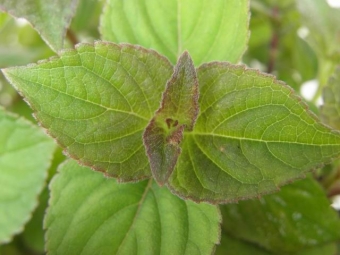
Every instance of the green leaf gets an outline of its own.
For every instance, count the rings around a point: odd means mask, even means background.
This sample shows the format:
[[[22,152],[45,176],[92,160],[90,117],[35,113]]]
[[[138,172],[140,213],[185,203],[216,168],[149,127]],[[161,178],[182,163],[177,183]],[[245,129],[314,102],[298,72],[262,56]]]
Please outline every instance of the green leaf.
[[[143,137],[145,147],[148,155],[151,168],[155,180],[161,185],[165,183],[173,171],[181,151],[180,146],[183,136],[183,130],[192,131],[199,111],[198,98],[198,83],[195,69],[191,57],[186,51],[179,59],[171,78],[167,83],[166,89],[164,93],[160,108],[156,112],[154,117],[145,130]]]
[[[113,179],[108,179],[99,174],[79,165],[73,161],[69,161],[59,168],[59,174],[54,178],[50,187],[51,193],[50,205],[44,222],[46,230],[46,247],[48,254],[98,254],[98,250],[102,254],[145,254],[150,255],[155,254],[212,254],[215,244],[219,242],[220,228],[220,217],[218,207],[206,204],[197,204],[190,201],[184,201],[171,194],[165,187],[161,188],[152,180],[131,184],[119,184]]]
[[[275,252],[270,252],[263,248],[253,243],[248,242],[231,236],[223,232],[222,233],[221,240],[221,244],[217,246],[215,255],[274,255],[286,255],[287,253],[279,251]],[[333,255],[337,254],[337,248],[336,243],[331,243],[323,245],[305,249],[295,253],[289,253],[289,255]]]
[[[7,12],[18,18],[26,18],[38,32],[49,46],[55,51],[63,48],[64,44],[64,38],[72,17],[78,4],[78,0],[60,0],[56,1],[52,0],[46,0],[42,1],[38,0],[21,0],[19,5],[17,1],[8,0],[0,0],[0,10]]]
[[[340,60],[340,50],[339,46],[340,42],[340,29],[339,25],[340,21],[340,9],[330,7],[326,0],[321,0],[309,1],[307,0],[300,0],[296,2],[299,11],[300,11],[303,25],[307,27],[309,31],[309,33],[306,39],[316,53],[319,61],[318,66],[318,74],[319,88],[315,96],[320,96],[323,87],[327,84],[328,80],[333,73]]]
[[[133,0],[124,1],[118,0],[108,0],[101,18],[101,26],[100,28],[103,39],[115,42],[127,42],[141,45],[148,48],[152,48],[168,57],[172,63],[176,63],[178,57],[185,50],[189,51],[196,65],[209,61],[216,60],[226,60],[232,62],[236,62],[240,59],[246,48],[248,39],[249,0],[214,0],[210,1],[206,0],[196,0],[180,1],[166,0],[162,1],[154,0],[145,1]]]
[[[330,79],[327,85],[323,89],[323,98],[324,104],[320,108],[320,114],[321,118],[325,124],[327,124],[336,129],[340,130],[340,67],[338,67],[335,72],[333,76]]]
[[[182,152],[168,185],[179,196],[192,198],[197,201],[208,201],[214,203],[234,202],[241,199],[247,199],[278,190],[278,187],[298,178],[304,177],[305,173],[339,156],[340,150],[340,134],[321,124],[317,118],[307,108],[288,86],[269,75],[264,74],[252,69],[247,69],[241,65],[232,65],[227,63],[213,62],[201,66],[197,71],[200,89],[200,113],[193,132],[185,132],[182,147]]]
[[[264,197],[259,200],[242,201],[237,204],[226,205],[221,207],[223,218],[223,229],[233,236],[261,246],[267,249],[275,254],[280,253],[299,253],[306,249],[313,248],[339,240],[340,236],[340,222],[337,213],[331,208],[328,200],[318,183],[311,178],[296,182],[285,187],[278,193]]]
[[[43,187],[52,155],[56,145],[41,130],[22,119],[16,117],[7,113],[2,109],[0,109],[0,190],[0,243],[6,243],[16,234],[23,230],[23,226],[29,219],[33,210],[37,205],[37,198]]]
[[[297,7],[300,13],[302,18],[302,22],[310,31],[307,40],[318,54],[331,57],[335,53],[340,54],[339,48],[340,38],[338,35],[340,31],[339,25],[340,21],[340,10],[336,8],[333,8],[328,5],[327,1],[323,0],[316,0],[312,1],[306,0],[296,0]]]
[[[222,231],[221,240],[221,244],[216,247],[216,251],[215,255],[266,255],[270,255],[272,254],[256,245],[253,244],[233,237],[223,232]]]
[[[173,67],[166,59],[155,52],[137,46],[127,45],[119,45],[108,43],[98,42],[93,45],[85,44],[79,44],[75,50],[68,50],[61,53],[60,57],[25,67],[16,67],[3,70],[6,77],[28,101],[36,113],[36,117],[48,131],[66,150],[69,155],[81,163],[103,172],[107,175],[116,177],[122,181],[130,181],[150,177],[151,173],[142,138],[143,131],[159,106],[162,92],[173,71]]]

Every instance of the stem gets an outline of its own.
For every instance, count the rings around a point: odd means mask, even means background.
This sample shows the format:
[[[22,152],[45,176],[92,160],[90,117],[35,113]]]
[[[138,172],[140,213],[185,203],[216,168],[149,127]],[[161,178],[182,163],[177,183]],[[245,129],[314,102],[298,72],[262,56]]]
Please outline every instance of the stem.
[[[272,15],[274,22],[274,30],[270,44],[269,55],[269,59],[267,71],[268,73],[272,73],[274,69],[278,51],[279,36],[277,26],[278,28],[277,19],[279,14],[279,10],[278,7],[274,7],[272,11]]]
[[[68,39],[72,44],[74,46],[79,43],[79,42],[74,32],[70,29],[68,29],[66,35],[66,36]]]

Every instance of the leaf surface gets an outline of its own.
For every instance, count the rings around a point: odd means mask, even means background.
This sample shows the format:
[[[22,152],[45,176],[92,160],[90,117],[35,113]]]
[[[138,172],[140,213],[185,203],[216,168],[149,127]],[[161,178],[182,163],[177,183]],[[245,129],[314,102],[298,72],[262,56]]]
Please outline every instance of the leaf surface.
[[[78,0],[60,0],[56,1],[52,0],[46,0],[42,1],[38,0],[21,0],[19,5],[17,1],[7,0],[0,0],[0,9],[18,18],[23,18],[27,19],[38,32],[49,46],[55,51],[62,49],[64,45],[64,38],[68,27],[74,14],[76,8],[78,4]]]
[[[324,103],[320,108],[320,115],[323,122],[338,130],[340,130],[340,67],[338,67],[335,72],[333,76],[330,79],[327,85],[323,89],[323,99]]]
[[[28,122],[7,113],[2,109],[0,109],[0,243],[4,243],[9,242],[13,235],[22,231],[24,225],[29,219],[33,210],[37,204],[37,198],[43,187],[47,176],[47,172],[55,146],[52,139],[48,138],[42,131]]]
[[[223,217],[223,229],[231,235],[241,239],[261,246],[274,253],[302,253],[303,250],[320,248],[324,245],[338,240],[340,236],[340,221],[336,212],[331,208],[328,200],[324,192],[317,182],[311,178],[308,178],[294,183],[282,188],[280,192],[264,197],[259,200],[254,200],[242,201],[238,204],[222,205],[221,209]]]
[[[221,239],[221,244],[217,246],[215,255],[250,255],[248,254],[255,255],[270,255],[287,254],[280,251],[275,252],[271,252],[253,243],[248,242],[231,236],[223,232]],[[311,248],[307,248],[297,252],[289,253],[289,255],[332,255],[336,254],[337,250],[337,246],[336,242],[333,242],[318,246],[314,246]]]
[[[167,82],[167,86],[162,99],[161,105],[145,130],[143,137],[145,147],[148,155],[151,168],[154,177],[159,184],[163,185],[167,180],[174,168],[181,151],[180,144],[183,138],[183,134],[184,130],[192,131],[199,111],[198,98],[198,83],[195,68],[189,55],[186,51],[179,59],[171,79]]]
[[[168,57],[172,63],[175,63],[180,54],[185,50],[189,51],[196,65],[209,61],[216,60],[227,60],[231,62],[237,62],[241,57],[247,46],[248,36],[249,4],[249,0],[215,0],[211,1],[205,0],[190,0],[180,1],[166,0],[162,1],[154,0],[148,1],[130,0],[126,1],[116,0],[108,0],[101,18],[101,33],[103,39],[115,42],[126,42],[141,45],[148,48],[152,48]]]
[[[47,247],[48,254],[97,254],[99,250],[103,254],[144,254],[148,255],[171,254],[212,254],[215,244],[219,242],[220,218],[218,207],[207,204],[197,204],[190,201],[185,201],[171,194],[167,188],[161,188],[152,180],[129,184],[119,184],[113,179],[108,179],[88,168],[79,166],[75,161],[69,161],[59,168],[59,174],[54,178],[50,187],[51,193],[50,205],[45,220]]]
[[[247,199],[278,190],[278,187],[298,178],[302,178],[306,172],[330,161],[340,153],[340,136],[338,132],[334,131],[323,125],[319,121],[307,108],[288,86],[272,77],[252,69],[247,69],[243,66],[217,62],[201,65],[197,72],[200,89],[200,113],[193,132],[185,132],[182,147],[182,151],[175,169],[169,180],[168,186],[178,195],[191,198],[197,201],[209,201],[213,203],[223,203],[234,202],[241,199]]]
[[[65,148],[67,153],[81,163],[103,172],[107,175],[116,177],[122,181],[128,181],[151,177],[150,168],[143,144],[142,135],[145,128],[159,106],[162,92],[173,71],[173,67],[166,59],[155,52],[137,46],[127,45],[119,45],[101,42],[97,42],[95,45],[81,44],[74,50],[68,50],[61,53],[60,57],[55,58],[25,67],[16,67],[3,70],[6,77],[26,99],[35,111],[36,117],[54,138]]]

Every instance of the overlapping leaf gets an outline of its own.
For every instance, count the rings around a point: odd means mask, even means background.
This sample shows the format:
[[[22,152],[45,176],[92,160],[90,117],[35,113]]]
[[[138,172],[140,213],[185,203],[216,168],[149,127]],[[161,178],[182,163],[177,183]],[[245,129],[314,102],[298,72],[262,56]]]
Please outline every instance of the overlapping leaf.
[[[66,149],[68,154],[82,163],[103,172],[107,175],[116,177],[123,181],[135,180],[151,176],[150,168],[143,144],[142,135],[145,128],[157,109],[166,83],[173,71],[173,67],[165,58],[150,50],[130,45],[120,45],[98,42],[94,45],[80,44],[76,50],[65,51],[58,57],[31,66],[11,68],[4,70],[5,76],[22,94],[36,112],[36,117],[48,131]]]
[[[179,196],[191,198],[197,201],[221,202],[225,203],[250,198],[274,191],[291,180],[303,177],[306,172],[328,162],[340,154],[340,135],[321,124],[289,87],[269,76],[241,66],[215,62],[201,66],[197,71],[200,94],[199,102],[201,111],[193,131],[188,132],[192,126],[184,133],[183,141],[174,149],[181,147],[182,152],[167,185]],[[5,70],[5,75],[27,99],[36,111],[36,116],[72,157],[89,166],[124,181],[137,180],[151,176],[149,163],[143,145],[142,134],[158,107],[165,84],[173,72],[173,68],[167,60],[152,51],[134,46],[98,42],[93,46],[84,44],[79,46],[76,51],[66,51],[60,57],[28,67],[9,68]],[[194,119],[187,119],[186,114],[167,117],[164,113],[172,115],[171,104],[159,115],[162,126],[176,128],[176,117],[186,125]],[[176,98],[176,92],[172,90],[169,102]],[[185,111],[185,104],[179,108]]]
[[[181,1],[165,0],[161,1],[155,0],[148,1],[130,0],[125,1],[117,0],[108,0],[102,16],[101,23],[101,29],[102,39],[117,42],[127,42],[141,45],[145,47],[155,49],[169,58],[173,64],[175,63],[180,54],[185,50],[189,51],[196,65],[209,61],[216,60],[227,60],[231,62],[237,62],[241,57],[247,46],[248,36],[249,0],[189,0]]]
[[[218,207],[206,204],[197,204],[190,201],[185,201],[173,195],[165,188],[161,188],[152,180],[131,184],[119,184],[113,179],[108,179],[84,167],[80,167],[75,161],[69,161],[59,169],[59,173],[52,182],[50,187],[51,193],[50,205],[45,219],[46,235],[46,247],[48,254],[97,254],[99,250],[101,254],[140,254],[144,255],[175,254],[212,254],[215,244],[219,242],[220,228],[219,230],[220,217]]]
[[[35,28],[50,47],[55,51],[62,49],[64,44],[64,36],[66,35],[66,31],[70,23],[72,17],[78,4],[78,0],[60,0],[56,1],[52,0],[46,0],[42,1],[38,0],[20,0],[20,3],[12,0],[0,0],[0,10],[7,12],[16,17],[27,19]]]
[[[173,170],[177,162],[178,157],[181,152],[180,144],[182,141],[184,131],[192,131],[199,111],[198,98],[198,83],[195,68],[189,55],[186,51],[179,59],[172,76],[168,82],[163,96],[160,108],[156,112],[154,117],[146,128],[143,137],[144,143],[149,159],[152,172],[154,177],[161,186],[167,181]]]
[[[43,187],[52,155],[55,148],[53,140],[49,138],[40,130],[24,120],[8,114],[2,109],[0,109],[0,243],[8,242],[14,234],[22,231],[24,225],[31,216],[33,210],[37,204],[37,198]]]
[[[324,87],[323,92],[323,99],[324,103],[322,107],[320,109],[320,114],[322,119],[324,123],[329,125],[334,128],[338,130],[340,130],[340,67],[338,67],[334,74],[330,79],[327,85],[327,86]]]
[[[272,77],[251,69],[247,69],[243,66],[215,62],[202,65],[197,71],[200,89],[200,113],[193,132],[185,133],[182,146],[182,153],[178,160],[175,170],[171,176],[168,186],[177,194],[183,197],[188,197],[198,201],[223,202],[232,202],[242,199],[250,198],[278,190],[278,187],[294,179],[303,177],[305,172],[317,167],[321,164],[339,156],[340,150],[340,133],[331,130],[320,123],[288,86]]]

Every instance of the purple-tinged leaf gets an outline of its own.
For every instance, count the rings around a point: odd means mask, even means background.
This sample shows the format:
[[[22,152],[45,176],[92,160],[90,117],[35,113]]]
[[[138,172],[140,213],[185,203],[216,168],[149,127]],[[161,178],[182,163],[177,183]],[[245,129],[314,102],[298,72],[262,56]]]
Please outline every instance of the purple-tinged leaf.
[[[167,181],[175,166],[178,158],[181,152],[180,144],[183,138],[183,130],[192,131],[199,111],[198,98],[198,83],[195,69],[190,55],[185,51],[179,59],[174,71],[173,75],[167,84],[160,107],[146,129],[143,137],[145,146],[149,159],[153,175],[157,182],[162,185]]]

